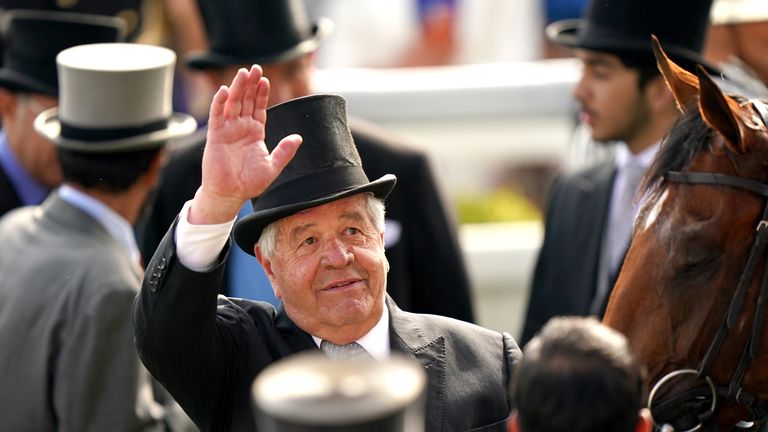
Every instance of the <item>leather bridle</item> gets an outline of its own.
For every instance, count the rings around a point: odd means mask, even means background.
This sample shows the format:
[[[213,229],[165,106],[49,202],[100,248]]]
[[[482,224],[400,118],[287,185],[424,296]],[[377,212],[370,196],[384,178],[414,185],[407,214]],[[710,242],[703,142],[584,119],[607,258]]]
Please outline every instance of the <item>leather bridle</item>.
[[[671,372],[660,379],[653,387],[649,396],[648,405],[657,427],[669,431],[675,430],[668,424],[658,424],[655,419],[660,418],[668,418],[677,414],[677,418],[691,415],[690,410],[695,408],[699,424],[682,432],[690,432],[714,425],[714,415],[718,397],[738,404],[746,408],[750,416],[749,421],[741,423],[745,429],[752,430],[760,425],[766,418],[766,401],[745,390],[742,384],[745,373],[752,362],[759,355],[764,328],[763,324],[768,300],[768,257],[765,253],[768,245],[768,201],[764,207],[762,217],[756,227],[756,235],[745,266],[722,323],[715,334],[702,360],[696,369],[679,369]],[[756,307],[752,320],[750,332],[737,367],[733,374],[730,382],[727,386],[714,384],[709,376],[712,366],[730,331],[736,323],[744,304],[747,291],[752,280],[758,264],[761,259],[766,263],[765,272],[756,301]],[[722,186],[746,190],[768,199],[768,184],[745,178],[716,173],[669,171],[664,175],[665,181],[686,184]],[[671,396],[654,403],[654,399],[660,388],[669,383],[675,378],[684,375],[696,375],[703,383],[680,394]],[[760,100],[749,100],[744,103],[749,103],[762,120],[764,125],[768,125],[768,107]]]

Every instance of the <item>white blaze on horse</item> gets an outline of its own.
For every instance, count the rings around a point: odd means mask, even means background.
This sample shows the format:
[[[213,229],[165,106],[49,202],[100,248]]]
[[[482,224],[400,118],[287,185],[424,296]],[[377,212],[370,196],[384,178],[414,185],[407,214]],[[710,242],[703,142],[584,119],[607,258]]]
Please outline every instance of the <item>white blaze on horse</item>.
[[[763,101],[725,95],[701,67],[692,75],[668,59],[654,37],[654,49],[660,69],[684,115],[667,136],[645,178],[644,201],[636,221],[633,239],[620,275],[608,304],[604,322],[626,335],[640,362],[648,368],[650,387],[649,403],[657,426],[672,427],[674,431],[697,430],[732,430],[739,427],[754,427],[764,419],[768,392],[768,347],[765,310],[768,299],[768,278],[765,271],[768,258],[768,130],[768,109]]]

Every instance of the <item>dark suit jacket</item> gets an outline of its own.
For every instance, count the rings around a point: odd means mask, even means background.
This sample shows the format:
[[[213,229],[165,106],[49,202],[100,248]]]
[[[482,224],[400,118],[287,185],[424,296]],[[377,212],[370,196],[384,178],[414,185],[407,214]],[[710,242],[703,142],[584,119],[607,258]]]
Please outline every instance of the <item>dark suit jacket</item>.
[[[0,167],[0,217],[9,211],[22,205],[21,201],[13,185],[2,167]]]
[[[367,122],[353,120],[350,126],[367,175],[372,180],[388,173],[395,174],[399,180],[386,202],[386,218],[401,223],[402,231],[399,241],[385,250],[391,267],[387,277],[387,292],[404,309],[412,312],[436,314],[473,322],[473,312],[470,287],[454,225],[445,210],[426,157],[423,153],[400,145],[378,128]],[[165,168],[153,202],[150,217],[140,230],[140,247],[145,258],[151,257],[160,240],[186,201],[192,198],[201,181],[201,164],[206,132],[201,131],[174,152]]]
[[[544,238],[534,272],[528,308],[521,343],[525,344],[551,317],[562,315],[589,316],[591,303],[595,294],[602,242],[615,173],[615,166],[612,160],[557,178],[551,188],[546,215]]]
[[[148,267],[142,289],[134,304],[133,318],[136,344],[140,356],[149,370],[169,391],[203,431],[253,431],[255,427],[251,408],[250,389],[254,377],[268,365],[291,354],[317,348],[310,335],[298,328],[281,308],[277,310],[267,303],[217,296],[223,277],[223,263],[226,259],[226,248],[215,268],[205,273],[192,272],[177,261],[173,238],[174,225],[159,246]],[[392,300],[388,299],[391,348],[422,362],[428,375],[426,406],[426,430],[430,432],[479,430],[486,431],[505,431],[505,420],[511,408],[510,396],[513,376],[522,354],[510,334],[493,332],[471,324],[439,316],[414,314],[400,310]]]

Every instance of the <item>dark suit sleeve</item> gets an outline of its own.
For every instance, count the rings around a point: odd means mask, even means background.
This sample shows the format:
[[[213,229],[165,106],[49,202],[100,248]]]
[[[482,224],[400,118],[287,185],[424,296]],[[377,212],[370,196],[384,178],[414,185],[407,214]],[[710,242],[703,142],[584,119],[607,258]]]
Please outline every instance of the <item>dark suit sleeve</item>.
[[[149,262],[141,290],[133,305],[133,319],[135,342],[140,358],[151,373],[172,395],[202,430],[227,430],[232,421],[231,415],[234,397],[240,396],[240,381],[246,332],[253,343],[259,343],[262,334],[248,327],[249,322],[226,308],[217,308],[217,294],[223,278],[223,265],[229,246],[221,254],[218,265],[209,272],[199,273],[186,268],[177,259],[173,238],[175,222]]]
[[[404,188],[402,192],[406,204],[406,211],[410,212],[412,217],[402,228],[407,234],[402,237],[410,240],[411,253],[416,261],[411,269],[412,285],[411,309],[423,313],[439,314],[469,322],[474,321],[470,286],[454,223],[446,209],[434,180],[431,168],[425,155],[418,153],[409,162],[408,170],[410,174],[405,181],[397,186]]]

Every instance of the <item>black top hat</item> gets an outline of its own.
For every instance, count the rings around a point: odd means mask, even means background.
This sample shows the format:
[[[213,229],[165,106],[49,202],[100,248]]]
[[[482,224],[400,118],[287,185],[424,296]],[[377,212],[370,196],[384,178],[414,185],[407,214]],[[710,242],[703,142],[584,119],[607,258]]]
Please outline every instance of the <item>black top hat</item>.
[[[584,19],[574,19],[558,21],[547,26],[546,33],[551,40],[566,46],[623,54],[647,54],[652,63],[651,35],[655,34],[663,45],[665,50],[674,60],[686,66],[701,64],[713,71],[718,70],[705,61],[701,54],[707,31],[710,8],[712,0],[591,0]]]
[[[54,97],[58,96],[58,85],[56,56],[65,49],[73,46],[91,43],[108,42],[116,42],[123,39],[124,31],[124,20],[115,17],[35,10],[24,10],[18,9],[4,14],[2,32],[5,45],[5,55],[3,66],[0,70],[0,86],[16,91],[46,94]]]
[[[260,432],[411,432],[424,431],[426,374],[420,363],[415,360],[396,353],[384,362],[371,359],[332,359],[318,350],[297,354],[275,362],[258,375],[252,386],[254,414]]]
[[[135,39],[141,29],[142,20],[141,11],[143,0],[26,0],[0,0],[0,9],[8,11],[16,9],[28,9],[99,15],[114,16],[124,19],[126,23],[125,35],[128,41]]]
[[[396,176],[389,174],[371,182],[363,171],[360,158],[347,125],[346,100],[339,95],[315,95],[286,101],[267,110],[266,145],[271,152],[283,137],[295,133],[303,136],[303,142],[294,157],[271,185],[258,197],[252,200],[254,212],[235,224],[234,239],[240,248],[251,255],[263,229],[272,222],[303,210],[358,193],[371,192],[378,198],[385,199],[395,185]]]
[[[207,52],[191,53],[186,59],[189,66],[196,69],[219,68],[232,65],[273,63],[290,60],[304,54],[315,51],[321,41],[332,29],[332,21],[322,17],[314,24],[310,23],[302,0],[197,0],[206,25],[210,46]]]

